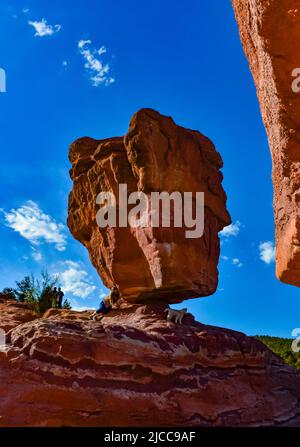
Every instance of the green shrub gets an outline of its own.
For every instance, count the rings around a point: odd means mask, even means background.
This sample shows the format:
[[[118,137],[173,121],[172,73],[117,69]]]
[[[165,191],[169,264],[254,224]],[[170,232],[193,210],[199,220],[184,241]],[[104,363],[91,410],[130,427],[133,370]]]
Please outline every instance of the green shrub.
[[[33,275],[29,276],[25,276],[23,280],[16,282],[16,289],[11,289],[7,288],[2,291],[2,294],[9,295],[11,298],[28,304],[37,316],[41,316],[49,309],[53,306],[53,302],[55,297],[53,289],[57,286],[58,281],[58,277],[51,277],[47,271],[42,271],[40,279],[36,279]],[[62,307],[65,309],[71,309],[70,301],[65,300]]]

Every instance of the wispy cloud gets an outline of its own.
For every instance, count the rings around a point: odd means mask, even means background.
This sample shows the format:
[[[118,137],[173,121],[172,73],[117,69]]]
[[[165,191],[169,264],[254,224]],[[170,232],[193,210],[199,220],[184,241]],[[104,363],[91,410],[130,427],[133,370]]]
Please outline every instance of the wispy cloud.
[[[75,299],[70,299],[69,301],[72,307],[73,312],[74,311],[81,312],[88,310],[93,310],[93,306],[86,306],[79,304],[77,300]]]
[[[223,229],[219,234],[223,237],[228,238],[233,236],[234,237],[238,235],[240,230],[241,224],[239,221],[235,221],[237,222],[233,224],[231,224]]]
[[[96,287],[89,278],[88,274],[82,267],[79,263],[70,260],[64,262],[61,271],[55,273],[55,276],[58,276],[62,288],[66,294],[69,293],[76,297],[82,298],[86,298],[90,296],[96,289]]]
[[[222,260],[228,262],[226,261],[230,261],[232,265],[233,265],[240,268],[241,266],[242,268],[243,264],[240,260],[241,259],[234,257],[236,258],[231,258],[227,256],[223,255],[221,257]]]
[[[270,241],[265,241],[267,242],[262,242],[259,244],[259,248],[260,258],[264,263],[269,264],[273,262],[275,262],[275,249],[274,242]]]
[[[104,63],[101,56],[108,52],[104,46],[97,50],[94,47],[93,49],[91,40],[80,40],[78,43],[78,48],[80,53],[83,57],[85,62],[84,67],[88,72],[93,86],[97,87],[101,85],[108,86],[115,82],[115,78],[110,76],[111,67],[108,63]]]
[[[33,259],[37,262],[39,262],[43,260],[43,256],[41,252],[37,250],[33,247],[32,248],[32,253],[31,255]]]
[[[54,244],[56,249],[59,251],[64,251],[66,247],[66,242],[65,227],[62,223],[57,223],[52,217],[44,213],[35,202],[29,200],[24,205],[17,209],[12,209],[8,212],[3,211],[6,224],[9,227],[26,239],[33,245],[38,245],[43,243]]]
[[[238,259],[240,258],[233,258],[232,260],[232,264],[238,267],[242,267],[243,265],[243,263]]]
[[[58,24],[54,25],[50,25],[48,24],[46,19],[43,18],[41,21],[28,21],[28,24],[34,28],[36,32],[35,31],[35,36],[38,37],[50,36],[60,31],[62,26]]]

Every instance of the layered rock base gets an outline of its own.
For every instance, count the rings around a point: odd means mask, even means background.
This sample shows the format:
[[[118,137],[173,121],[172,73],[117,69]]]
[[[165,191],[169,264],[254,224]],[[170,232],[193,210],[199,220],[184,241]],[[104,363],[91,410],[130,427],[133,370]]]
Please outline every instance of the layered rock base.
[[[165,320],[164,305],[145,305],[141,306],[125,304],[118,310],[114,310],[98,322],[89,320],[91,312],[77,312],[53,309],[47,312],[43,318],[25,323],[18,322],[16,316],[12,317],[15,327],[8,332],[6,350],[0,354],[0,426],[234,426],[297,425],[299,421],[300,376],[293,368],[284,365],[282,361],[257,340],[235,331],[204,325],[197,322],[188,313],[181,326]],[[0,304],[0,320],[7,306],[12,310],[14,303]],[[15,314],[23,313],[19,304],[15,309]]]

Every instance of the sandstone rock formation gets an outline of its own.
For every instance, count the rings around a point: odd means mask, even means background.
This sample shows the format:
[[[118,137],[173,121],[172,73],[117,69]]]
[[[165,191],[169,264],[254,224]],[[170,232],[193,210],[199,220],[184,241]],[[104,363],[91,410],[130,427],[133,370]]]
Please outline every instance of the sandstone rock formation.
[[[35,317],[27,304],[22,303],[9,299],[5,298],[1,293],[0,296],[1,318],[0,329],[1,329],[7,332],[11,329],[18,325],[31,321],[35,319]]]
[[[300,3],[294,0],[232,0],[243,46],[254,78],[260,104],[263,119],[267,132],[273,161],[274,204],[276,231],[276,271],[278,278],[282,281],[293,285],[300,286],[300,93],[294,92],[292,86],[294,70],[300,66],[300,49],[298,45],[300,34]]]
[[[222,166],[222,159],[210,140],[198,132],[177,126],[171,118],[163,116],[151,109],[142,109],[133,116],[128,133],[124,138],[114,138],[103,140],[83,138],[72,144],[70,150],[71,174],[74,184],[69,200],[69,212],[68,225],[74,237],[83,243],[89,252],[91,260],[106,286],[111,288],[113,284],[118,285],[122,297],[132,302],[179,302],[184,299],[210,295],[216,290],[218,279],[217,265],[219,256],[219,243],[218,232],[231,223],[226,207],[226,196],[221,185],[222,177],[220,170]],[[136,191],[144,192],[149,197],[151,192],[198,192],[205,192],[205,225],[203,238],[191,239],[185,237],[186,228],[146,227],[148,228],[118,227],[99,228],[96,221],[96,214],[100,207],[96,202],[96,198],[100,192],[106,191],[113,192],[119,201],[119,184],[127,184],[129,194]]]
[[[16,306],[11,326],[16,326],[8,332],[6,351],[0,353],[0,427],[25,426],[229,426],[292,425],[299,424],[300,375],[292,368],[284,365],[282,361],[257,340],[234,331],[204,325],[195,321],[191,315],[186,316],[181,327],[165,320],[164,305],[140,305],[124,304],[120,310],[114,310],[97,323],[88,319],[91,313],[52,309],[42,318],[16,325],[23,317],[23,305]],[[3,324],[2,315],[12,308],[13,304],[0,303],[0,329]]]

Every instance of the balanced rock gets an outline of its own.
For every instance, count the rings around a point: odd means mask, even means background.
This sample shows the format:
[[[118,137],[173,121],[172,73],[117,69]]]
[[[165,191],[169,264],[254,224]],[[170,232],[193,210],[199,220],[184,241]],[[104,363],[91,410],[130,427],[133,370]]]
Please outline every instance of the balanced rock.
[[[277,277],[282,281],[293,285],[300,286],[300,67],[300,49],[297,44],[300,37],[300,12],[299,3],[292,0],[232,0],[240,32],[241,39],[254,79],[259,99],[262,116],[267,132],[272,155],[273,167],[274,202],[276,233],[276,269]]]
[[[133,116],[127,136],[101,140],[96,140],[89,138],[82,138],[73,143],[70,148],[71,174],[73,189],[69,198],[69,212],[68,223],[71,233],[88,249],[91,261],[97,270],[105,285],[110,288],[117,284],[123,298],[129,301],[138,303],[149,302],[179,302],[185,299],[209,295],[215,292],[218,282],[219,237],[217,233],[230,223],[230,217],[226,209],[226,196],[222,186],[222,160],[211,141],[200,133],[176,125],[170,117],[163,116],[151,109],[142,109]],[[186,237],[187,226],[174,227],[174,214],[171,209],[171,226],[165,227],[160,220],[158,226],[135,227],[131,226],[111,226],[100,229],[95,218],[100,208],[96,203],[97,195],[102,192],[112,192],[119,204],[119,185],[126,185],[129,194],[136,192],[141,192],[150,197],[152,192],[178,192],[182,195],[186,192],[192,193],[194,198],[197,192],[204,192],[204,232],[202,237],[194,238]]]
[[[8,332],[6,350],[0,353],[0,427],[24,426],[28,427],[113,426],[232,426],[299,425],[300,377],[296,370],[286,365],[260,342],[239,332],[204,325],[196,322],[190,314],[185,316],[181,326],[165,320],[165,305],[138,305],[125,303],[119,310],[113,310],[99,322],[89,320],[91,312],[77,312],[66,310],[51,309],[41,318],[16,326]],[[16,306],[12,326],[24,317],[22,307]],[[0,303],[0,329],[6,305]]]

